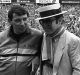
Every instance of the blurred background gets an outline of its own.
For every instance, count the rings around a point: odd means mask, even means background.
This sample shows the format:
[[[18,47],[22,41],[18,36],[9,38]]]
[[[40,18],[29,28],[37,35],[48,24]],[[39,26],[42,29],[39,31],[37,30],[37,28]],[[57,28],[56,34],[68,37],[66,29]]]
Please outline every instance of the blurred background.
[[[7,19],[7,15],[8,11],[12,5],[20,5],[24,7],[24,8],[28,10],[30,15],[29,22],[30,27],[40,29],[38,30],[43,30],[40,24],[35,21],[35,19],[39,17],[39,12],[35,10],[39,7],[44,6],[44,4],[45,2],[47,6],[48,5],[50,1],[52,2],[55,0],[0,0],[0,32],[1,32],[9,27],[9,25],[7,21],[8,17]],[[61,2],[61,6],[62,8],[60,9],[64,10],[68,11],[68,12],[64,14],[64,21],[65,19],[64,24],[65,28],[76,35],[80,37],[80,0],[59,0],[60,4]]]

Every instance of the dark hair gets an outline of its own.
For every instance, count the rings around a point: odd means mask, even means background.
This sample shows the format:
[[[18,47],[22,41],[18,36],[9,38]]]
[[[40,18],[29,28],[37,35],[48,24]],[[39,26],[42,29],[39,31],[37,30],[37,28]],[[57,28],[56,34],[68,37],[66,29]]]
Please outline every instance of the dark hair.
[[[23,15],[27,14],[28,18],[29,16],[29,14],[27,10],[23,7],[19,5],[13,5],[9,11],[8,12],[8,18],[11,22],[12,21],[13,15],[14,13],[20,16]]]

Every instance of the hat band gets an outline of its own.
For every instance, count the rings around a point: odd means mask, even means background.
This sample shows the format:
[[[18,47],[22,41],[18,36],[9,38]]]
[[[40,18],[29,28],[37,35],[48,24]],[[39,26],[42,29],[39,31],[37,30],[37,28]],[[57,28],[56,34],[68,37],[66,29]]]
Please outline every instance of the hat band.
[[[42,12],[40,12],[40,16],[43,17],[45,17],[57,14],[61,13],[61,8],[57,9],[55,9]]]

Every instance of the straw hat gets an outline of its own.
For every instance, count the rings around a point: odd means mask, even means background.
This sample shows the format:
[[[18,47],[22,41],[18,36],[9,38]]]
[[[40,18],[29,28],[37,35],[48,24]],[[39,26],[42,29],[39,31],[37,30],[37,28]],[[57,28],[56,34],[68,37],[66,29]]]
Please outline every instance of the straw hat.
[[[61,7],[60,3],[55,3],[53,4],[41,7],[38,8],[37,10],[38,10],[40,14],[40,18],[37,18],[36,21],[38,20],[39,22],[39,20],[48,18],[52,17],[66,13],[68,11],[61,11]]]

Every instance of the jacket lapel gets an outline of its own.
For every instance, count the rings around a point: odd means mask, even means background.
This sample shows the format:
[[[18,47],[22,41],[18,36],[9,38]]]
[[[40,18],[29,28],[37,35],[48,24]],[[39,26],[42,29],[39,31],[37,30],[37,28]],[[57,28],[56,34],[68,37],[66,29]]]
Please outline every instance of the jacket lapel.
[[[54,60],[53,71],[53,75],[56,75],[57,74],[58,66],[59,68],[59,63],[63,54],[63,49],[65,48],[66,40],[65,31],[60,38],[59,41],[56,51],[54,56]]]

